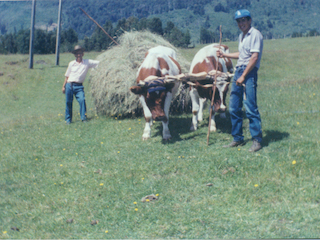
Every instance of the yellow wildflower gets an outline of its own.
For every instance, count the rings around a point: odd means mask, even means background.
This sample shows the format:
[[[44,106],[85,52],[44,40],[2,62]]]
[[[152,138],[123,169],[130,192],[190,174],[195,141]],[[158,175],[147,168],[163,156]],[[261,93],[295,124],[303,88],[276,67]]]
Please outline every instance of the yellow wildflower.
[[[254,187],[258,187],[260,185],[256,184],[255,183]]]
[[[296,164],[296,160],[293,160],[292,163],[294,166]]]
[[[138,211],[138,208],[135,208],[135,211]]]
[[[101,183],[100,182],[100,186],[103,186],[105,184]]]

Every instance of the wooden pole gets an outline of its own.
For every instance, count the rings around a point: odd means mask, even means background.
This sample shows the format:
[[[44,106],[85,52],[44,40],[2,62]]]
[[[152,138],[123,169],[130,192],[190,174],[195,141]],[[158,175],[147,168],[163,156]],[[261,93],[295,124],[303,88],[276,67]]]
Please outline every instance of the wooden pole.
[[[29,69],[32,69],[33,67],[33,57],[34,37],[34,32],[35,18],[36,4],[36,0],[32,0],[32,7],[31,22],[30,37],[29,54]]]
[[[212,89],[213,87],[213,91],[210,107],[210,112],[209,121],[207,137],[207,147],[209,144],[209,140],[211,124],[212,112],[213,112],[212,110],[214,102],[214,98],[216,89],[217,77],[218,70],[219,56],[218,57],[218,58],[216,62],[216,70],[215,79]],[[220,34],[219,49],[220,49],[222,37],[221,26],[220,24]]]
[[[79,9],[82,10],[84,14],[96,24],[109,38],[117,45],[119,45],[105,30],[91,17],[81,8]]]
[[[62,5],[62,0],[59,0],[59,4],[58,21],[57,33],[56,40],[56,66],[60,65],[59,64],[59,57],[60,45],[60,41],[61,25],[61,21]]]

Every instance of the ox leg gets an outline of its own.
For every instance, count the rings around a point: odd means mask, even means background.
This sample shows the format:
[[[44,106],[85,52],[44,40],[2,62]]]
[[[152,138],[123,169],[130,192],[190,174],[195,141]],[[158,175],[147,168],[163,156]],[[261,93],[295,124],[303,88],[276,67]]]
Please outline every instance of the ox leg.
[[[151,136],[151,130],[152,120],[152,116],[151,112],[147,106],[145,99],[145,97],[141,95],[139,98],[141,104],[143,108],[144,114],[146,121],[144,131],[142,137],[143,140],[146,140],[150,138]]]
[[[199,122],[203,121],[203,111],[204,105],[207,99],[205,98],[200,98],[199,101],[199,107],[198,116],[198,120]]]
[[[169,111],[172,98],[172,94],[171,92],[167,92],[165,100],[164,109],[165,114],[167,118],[167,120],[166,122],[162,121],[163,129],[163,139],[166,140],[170,139],[171,137],[170,131],[169,128]]]
[[[199,102],[199,96],[197,90],[194,88],[193,87],[190,91],[190,95],[192,104],[192,114],[193,112],[192,121],[192,126],[191,124],[190,130],[193,131],[197,130],[198,120]]]
[[[221,98],[220,110],[224,112],[220,113],[220,118],[221,118],[225,119],[226,117],[226,112],[225,114],[226,108],[226,106],[224,104],[224,92],[223,94],[222,90],[218,89],[219,90],[220,100]]]
[[[220,118],[225,119],[226,119],[226,114],[227,113],[223,112],[221,113],[220,114]]]
[[[211,121],[210,132],[216,132],[216,128],[215,117],[216,114],[214,110],[214,106],[212,106],[212,114],[211,119],[208,119]],[[209,107],[209,111],[210,113],[210,109]]]

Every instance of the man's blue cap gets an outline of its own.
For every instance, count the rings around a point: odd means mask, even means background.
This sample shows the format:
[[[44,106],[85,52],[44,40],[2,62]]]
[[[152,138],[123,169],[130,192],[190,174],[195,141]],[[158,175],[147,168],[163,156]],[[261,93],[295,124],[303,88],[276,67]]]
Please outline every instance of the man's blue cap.
[[[251,19],[251,15],[249,11],[245,9],[241,9],[241,10],[236,11],[235,16],[235,20],[241,18],[246,17],[250,17]]]

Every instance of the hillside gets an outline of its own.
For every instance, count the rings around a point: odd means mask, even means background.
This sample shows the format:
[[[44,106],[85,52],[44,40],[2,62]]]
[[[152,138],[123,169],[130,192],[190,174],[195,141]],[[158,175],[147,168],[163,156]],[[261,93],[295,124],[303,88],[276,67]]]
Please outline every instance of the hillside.
[[[93,0],[82,1],[76,0],[63,0],[62,29],[73,28],[79,35],[80,39],[91,35],[96,26],[80,11],[79,7],[83,8],[90,15],[101,24],[103,24],[110,19],[115,25],[118,20],[132,16],[139,18],[147,18],[158,17],[162,20],[164,28],[169,20],[182,30],[189,29],[192,37],[193,41],[198,42],[200,30],[203,27],[212,31],[216,31],[219,25],[222,25],[224,36],[234,40],[238,34],[237,26],[233,20],[233,15],[236,10],[240,8],[246,8],[251,11],[253,18],[254,24],[263,34],[267,38],[282,38],[286,36],[290,36],[293,32],[300,32],[305,33],[311,30],[319,30],[320,23],[320,19],[316,17],[320,9],[320,6],[316,0],[292,0],[288,1],[264,0],[245,0],[241,1],[235,0],[191,0],[187,1],[177,0],[150,0],[146,1],[138,0],[131,1],[127,0],[120,1],[116,0],[101,0],[97,1]],[[1,29],[2,33],[6,31],[12,32],[16,30],[30,27],[31,1],[21,2],[14,2],[6,1],[0,3],[1,16],[0,25],[6,27]],[[37,27],[50,25],[57,22],[59,0],[45,1],[47,0],[38,0],[36,7],[36,23]]]

